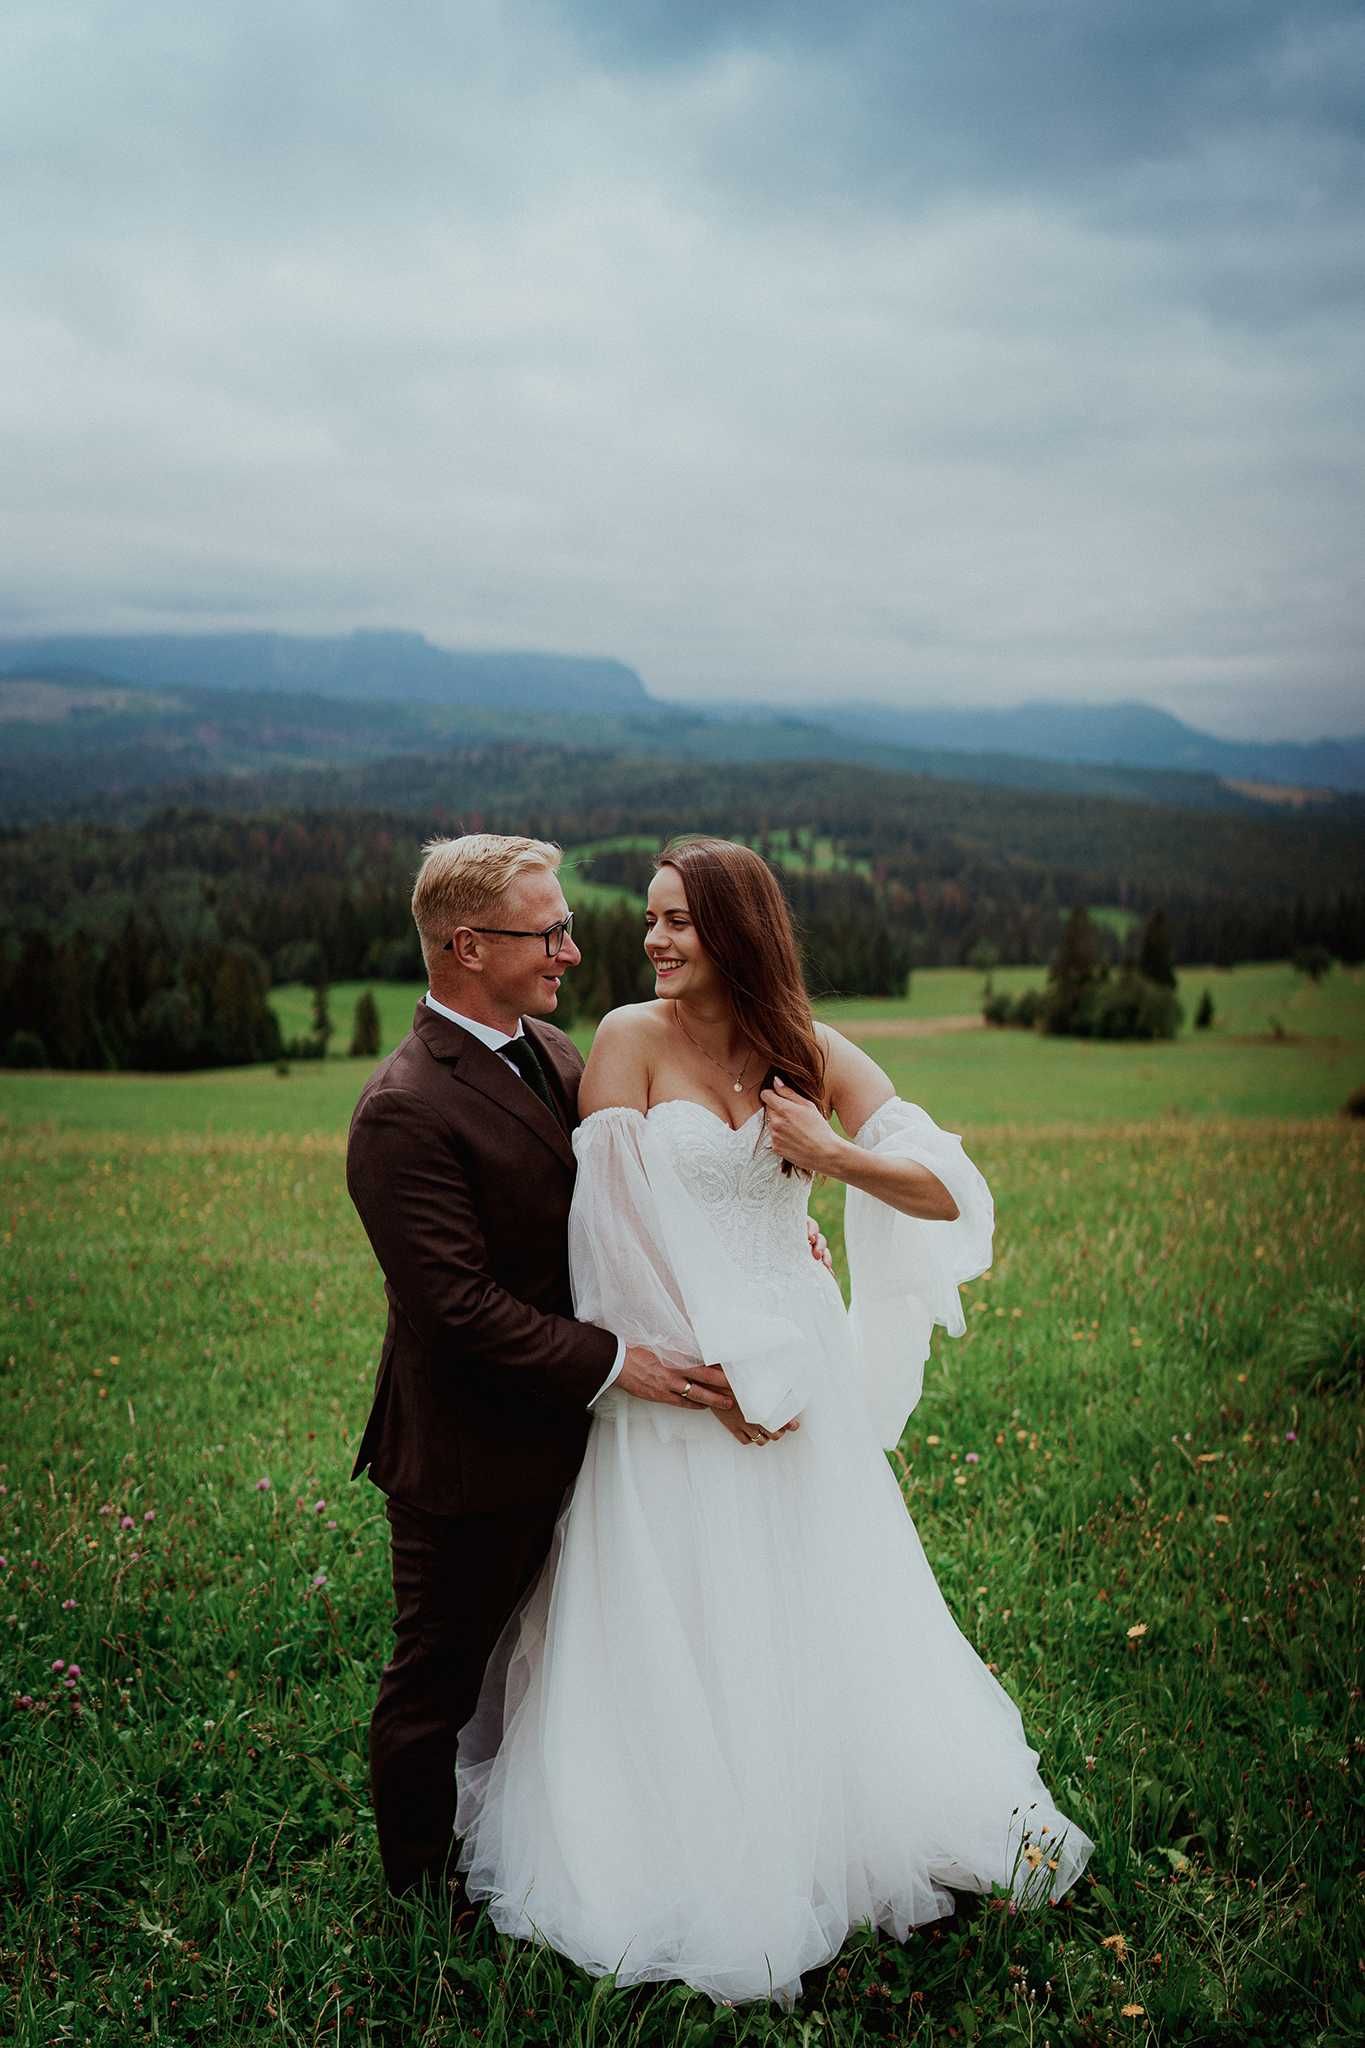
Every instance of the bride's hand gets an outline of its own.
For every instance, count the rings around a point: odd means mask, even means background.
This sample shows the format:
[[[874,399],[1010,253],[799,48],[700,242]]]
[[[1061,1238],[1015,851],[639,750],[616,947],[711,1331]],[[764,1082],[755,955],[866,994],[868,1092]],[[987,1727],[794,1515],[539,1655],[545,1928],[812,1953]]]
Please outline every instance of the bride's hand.
[[[760,1100],[767,1113],[767,1134],[771,1149],[795,1168],[813,1174],[837,1174],[839,1156],[843,1144],[815,1105],[786,1086],[779,1076],[775,1076],[773,1086],[760,1092]]]
[[[799,1418],[794,1418],[776,1431],[771,1432],[747,1420],[736,1407],[729,1411],[714,1411],[716,1419],[741,1445],[750,1445],[771,1443],[800,1427]]]

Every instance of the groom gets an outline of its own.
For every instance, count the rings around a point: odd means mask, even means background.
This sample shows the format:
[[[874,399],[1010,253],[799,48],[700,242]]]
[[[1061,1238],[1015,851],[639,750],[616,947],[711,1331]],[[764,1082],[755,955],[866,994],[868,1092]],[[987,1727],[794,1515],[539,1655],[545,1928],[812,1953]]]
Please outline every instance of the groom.
[[[575,1168],[571,1144],[582,1059],[569,1038],[549,1024],[562,974],[580,961],[558,875],[559,849],[534,839],[475,834],[428,844],[411,901],[431,987],[407,1036],[364,1085],[350,1128],[347,1184],[386,1280],[388,1322],[372,1407],[355,1463],[387,1496],[396,1610],[394,1653],[383,1674],[370,1732],[371,1781],[381,1857],[393,1893],[441,1882],[454,1841],[456,1735],[475,1707],[485,1664],[499,1634],[547,1554],[560,1504],[584,1454],[591,1406],[610,1384],[638,1398],[688,1406],[732,1407],[729,1386],[720,1368],[692,1368],[690,1377],[600,1328],[573,1320],[566,1235]]]

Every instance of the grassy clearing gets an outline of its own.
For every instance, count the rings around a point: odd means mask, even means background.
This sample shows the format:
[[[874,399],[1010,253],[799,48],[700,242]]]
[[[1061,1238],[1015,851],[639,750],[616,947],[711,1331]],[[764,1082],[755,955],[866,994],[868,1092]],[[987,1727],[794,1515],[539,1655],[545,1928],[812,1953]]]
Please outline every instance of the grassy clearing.
[[[1331,1116],[1365,1079],[1365,1003],[1355,1018],[1353,1036],[1308,1035],[1279,1042],[1241,1042],[1231,1034],[1188,1034],[1170,1044],[1133,1046],[1050,1039],[1007,1030],[921,1038],[879,1037],[866,1027],[885,1017],[894,1027],[907,1013],[904,1006],[863,1004],[836,1018],[861,1020],[859,1037],[904,1094],[929,1106],[938,1119],[959,1130],[998,1125],[1044,1126],[1117,1120],[1126,1123],[1204,1116]],[[289,1136],[344,1131],[370,1062],[336,1058],[321,1062],[295,1062],[284,1077],[269,1066],[171,1077],[37,1073],[0,1075],[0,1134],[41,1126],[150,1135],[163,1131]],[[385,1042],[394,1043],[411,1023],[414,991],[379,985]],[[590,1025],[574,1032],[584,1047],[591,1041]],[[1336,1021],[1352,1022],[1343,1005]]]
[[[998,1263],[969,1293],[968,1338],[939,1345],[899,1463],[908,1501],[953,1612],[1019,1701],[1057,1796],[1100,1843],[1091,1876],[1068,1906],[1023,1918],[981,1903],[902,1949],[863,1937],[813,1984],[799,2014],[722,2013],[676,1989],[620,1994],[486,1932],[456,1940],[429,1910],[384,1906],[364,1786],[364,1732],[390,1615],[380,1498],[345,1481],[383,1327],[380,1288],[342,1184],[344,1125],[368,1063],[341,1060],[183,1077],[7,1075],[0,1087],[6,1194],[0,1381],[0,1966],[7,2034],[22,2044],[468,2044],[942,2043],[1346,2043],[1363,2032],[1361,1872],[1345,1847],[1359,1824],[1359,1556],[1361,1132],[1326,1113],[1364,1076],[1358,980],[1311,991],[1315,1029],[1281,1045],[1205,1034],[1162,1047],[1083,1046],[1004,1033],[869,1041],[900,1087],[966,1134],[998,1197]],[[1245,969],[1225,980],[1262,1002],[1277,970]],[[838,1191],[820,1188],[815,1207],[840,1252]]]
[[[1365,1039],[1365,970],[1336,968],[1321,984],[1312,984],[1285,962],[1222,969],[1196,966],[1181,970],[1178,992],[1185,1011],[1184,1038],[1222,1042],[1235,1037],[1272,1035],[1277,1018],[1287,1037]],[[980,1012],[984,982],[982,972],[961,967],[917,970],[908,997],[897,999],[854,998],[821,1002],[818,1013],[836,1025],[847,1019],[929,1020]],[[346,982],[333,985],[328,999],[335,1028],[331,1055],[343,1056],[348,1046],[355,1001],[370,986],[380,1009],[385,1046],[394,1044],[409,1027],[414,1007],[426,984]],[[311,1031],[312,994],[304,985],[276,987],[271,997],[286,1038],[305,1036]],[[1045,985],[1047,971],[1040,967],[1006,967],[993,970],[992,987],[1013,996]],[[1209,988],[1215,1004],[1215,1023],[1207,1035],[1193,1031],[1194,1017],[1203,988]]]
[[[1311,1374],[1286,1362],[1311,1290],[1348,1288],[1360,1275],[1359,1138],[1346,1126],[1269,1123],[977,1133],[972,1141],[1000,1202],[999,1262],[969,1294],[969,1337],[939,1348],[900,1460],[908,1500],[953,1611],[1019,1701],[1059,1798],[1101,1845],[1075,1903],[1028,1918],[978,1905],[906,1947],[856,1940],[793,2017],[721,2012],[676,1990],[620,1994],[481,1931],[458,1941],[427,1910],[384,1907],[364,1787],[364,1730],[390,1612],[379,1496],[345,1478],[366,1406],[382,1313],[379,1288],[343,1189],[338,1135],[174,1132],[185,1098],[172,1087],[164,1127],[119,1136],[48,1128],[9,1137],[0,1495],[4,1887],[0,1924],[11,2036],[22,2043],[485,2043],[1135,2042],[1344,2041],[1358,2034],[1359,1873],[1343,1849],[1358,1809],[1358,1590],[1342,1568],[1360,1538],[1359,1395],[1310,1393]],[[816,1204],[838,1243],[834,1190]]]

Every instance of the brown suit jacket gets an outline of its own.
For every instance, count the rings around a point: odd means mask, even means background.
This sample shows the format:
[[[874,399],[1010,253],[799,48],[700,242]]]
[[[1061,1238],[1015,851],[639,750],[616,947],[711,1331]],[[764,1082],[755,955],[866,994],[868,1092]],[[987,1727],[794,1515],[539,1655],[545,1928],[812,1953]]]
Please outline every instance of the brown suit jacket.
[[[565,1034],[539,1020],[525,1019],[565,1118],[561,1124],[505,1061],[455,1024],[419,1002],[412,1031],[367,1081],[351,1121],[347,1183],[385,1277],[389,1315],[374,1397],[352,1477],[365,1470],[384,1492],[434,1514],[478,1512],[557,1497],[575,1474],[587,1439],[588,1407],[616,1360],[616,1337],[573,1319],[567,1253],[567,1222],[576,1168],[568,1133],[576,1122],[581,1057]]]

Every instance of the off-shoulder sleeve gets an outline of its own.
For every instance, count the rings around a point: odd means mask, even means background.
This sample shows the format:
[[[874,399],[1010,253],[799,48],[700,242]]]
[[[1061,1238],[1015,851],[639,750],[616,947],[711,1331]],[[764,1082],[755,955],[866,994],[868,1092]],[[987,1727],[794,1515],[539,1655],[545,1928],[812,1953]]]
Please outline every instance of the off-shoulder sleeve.
[[[853,1141],[881,1158],[915,1161],[936,1175],[953,1196],[960,1215],[951,1223],[907,1216],[874,1197],[848,1187],[845,1212],[845,1238],[851,1286],[851,1313],[869,1409],[884,1446],[894,1448],[920,1396],[933,1325],[937,1322],[955,1337],[966,1330],[958,1286],[989,1269],[995,1212],[987,1183],[965,1154],[960,1137],[940,1129],[923,1110],[896,1097],[875,1111]]]
[[[637,1109],[607,1108],[588,1117],[573,1136],[578,1172],[569,1224],[569,1254],[576,1316],[604,1327],[684,1368],[705,1363],[723,1365],[745,1418],[774,1430],[799,1413],[806,1395],[793,1366],[802,1340],[794,1323],[750,1305],[751,1290],[703,1212],[678,1177],[665,1142]],[[657,1424],[684,1412],[659,1404],[647,1404]],[[596,1408],[614,1402],[610,1390]]]

